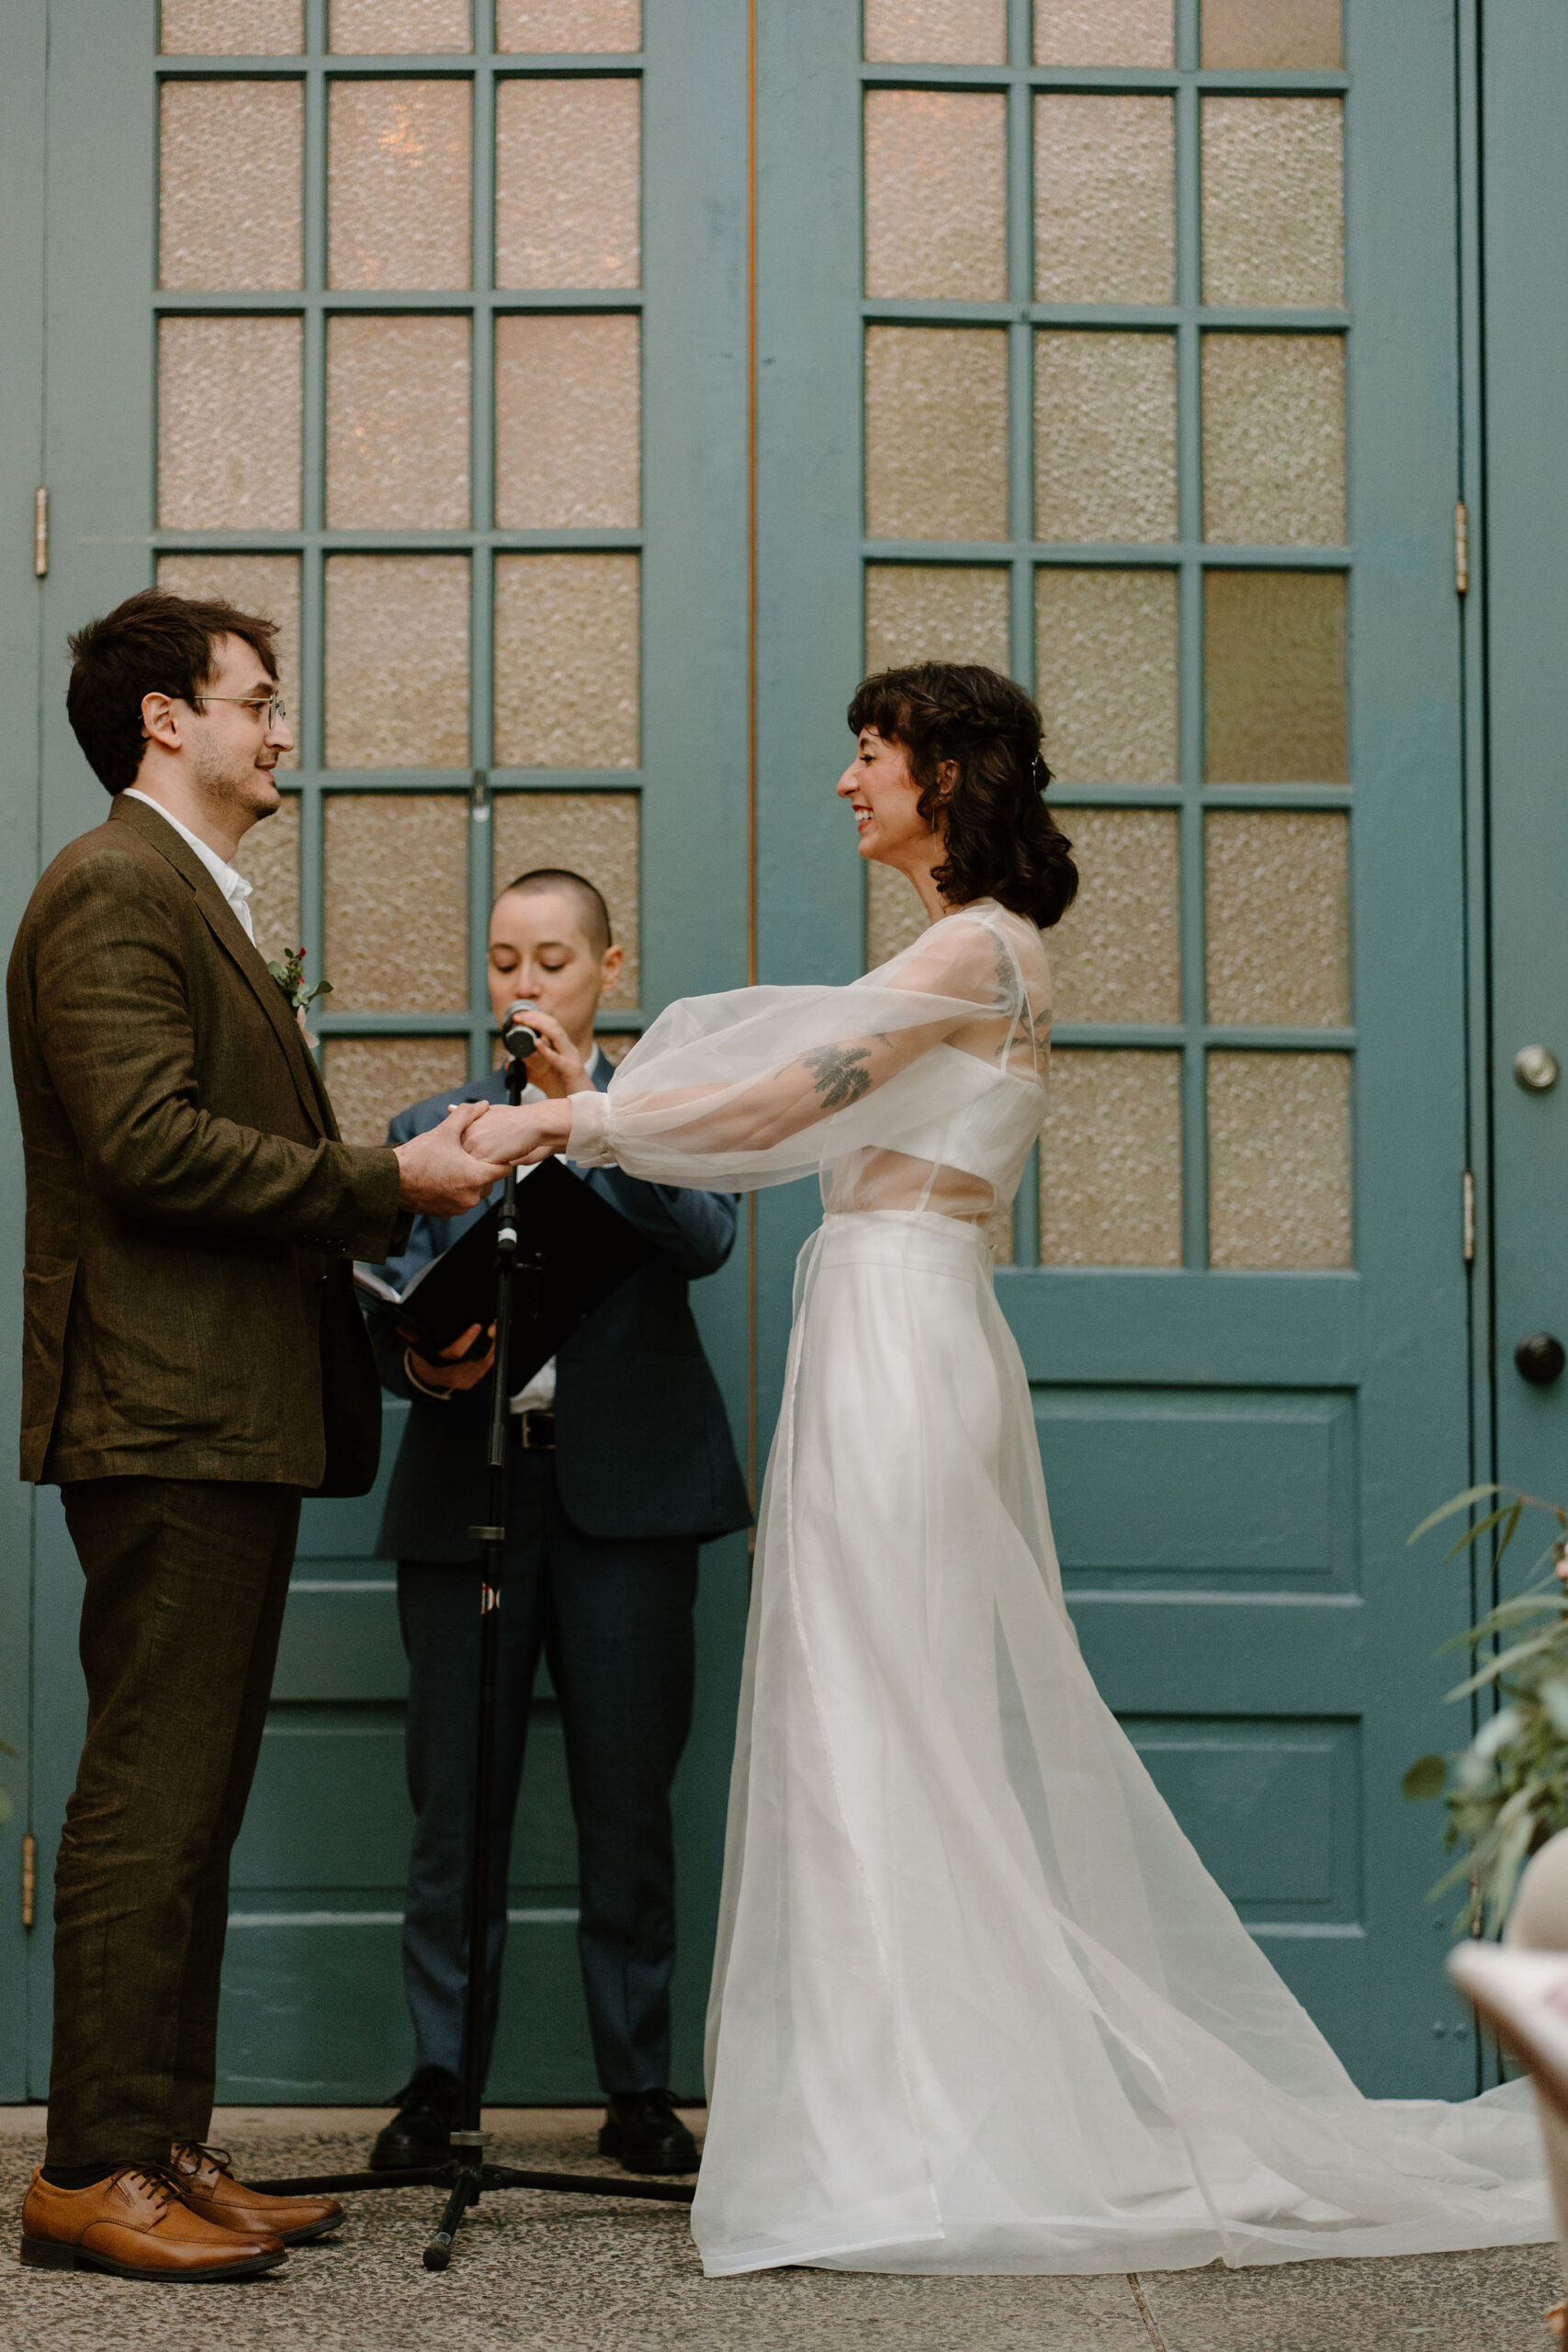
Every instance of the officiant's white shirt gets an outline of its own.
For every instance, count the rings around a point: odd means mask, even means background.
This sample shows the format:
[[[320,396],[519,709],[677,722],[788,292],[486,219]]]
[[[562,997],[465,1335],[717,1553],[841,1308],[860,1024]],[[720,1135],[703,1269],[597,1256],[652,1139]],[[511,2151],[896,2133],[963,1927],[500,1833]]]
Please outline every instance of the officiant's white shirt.
[[[511,1411],[514,1414],[553,1408],[556,1392],[556,1360],[552,1358],[536,1371],[525,1386],[511,1398]],[[595,1044],[586,1065],[589,1076],[596,1082],[601,1056],[600,1050]],[[540,1090],[531,1085],[525,1090],[524,1102],[546,1099]]]
[[[253,886],[234,868],[224,861],[213,849],[171,814],[162,804],[135,787],[126,787],[121,797],[136,800],[154,809],[192,848],[210,874],[247,934],[254,942],[254,927],[249,904]]]

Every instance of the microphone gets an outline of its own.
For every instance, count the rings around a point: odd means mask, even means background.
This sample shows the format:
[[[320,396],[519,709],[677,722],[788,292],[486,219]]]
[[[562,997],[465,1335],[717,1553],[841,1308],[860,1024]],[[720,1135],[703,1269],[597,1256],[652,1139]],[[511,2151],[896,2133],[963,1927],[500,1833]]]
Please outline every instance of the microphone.
[[[539,1040],[538,1031],[529,1024],[525,1017],[536,1009],[532,1000],[518,999],[507,1006],[501,1022],[501,1039],[508,1056],[520,1061],[526,1060],[536,1049]]]

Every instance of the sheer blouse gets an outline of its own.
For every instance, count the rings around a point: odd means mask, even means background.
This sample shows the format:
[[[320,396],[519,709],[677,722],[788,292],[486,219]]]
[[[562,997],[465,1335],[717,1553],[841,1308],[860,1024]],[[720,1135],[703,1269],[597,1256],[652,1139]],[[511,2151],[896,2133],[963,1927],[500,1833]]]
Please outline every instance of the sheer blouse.
[[[585,1165],[615,1164],[652,1182],[712,1189],[752,1190],[818,1172],[827,1211],[930,1211],[977,1221],[1011,1199],[1043,1118],[1050,1027],[1050,977],[1041,934],[1028,920],[983,899],[946,915],[888,963],[847,986],[761,987],[679,1001],[661,1013],[615,1071],[607,1091],[574,1094],[569,1157]]]

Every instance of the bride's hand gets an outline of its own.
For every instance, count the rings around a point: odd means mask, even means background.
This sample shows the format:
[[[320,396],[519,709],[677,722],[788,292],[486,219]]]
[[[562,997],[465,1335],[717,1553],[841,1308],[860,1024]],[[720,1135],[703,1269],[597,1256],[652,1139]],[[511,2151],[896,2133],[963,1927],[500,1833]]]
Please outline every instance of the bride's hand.
[[[533,1164],[563,1150],[570,1137],[571,1126],[570,1099],[567,1097],[516,1106],[497,1106],[485,1111],[466,1128],[462,1138],[465,1148],[480,1159],[501,1165]]]

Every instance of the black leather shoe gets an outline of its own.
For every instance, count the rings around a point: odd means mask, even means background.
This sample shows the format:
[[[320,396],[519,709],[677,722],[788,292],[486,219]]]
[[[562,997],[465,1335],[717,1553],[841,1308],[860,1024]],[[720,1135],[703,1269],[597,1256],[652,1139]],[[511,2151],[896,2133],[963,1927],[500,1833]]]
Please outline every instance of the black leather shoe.
[[[600,2154],[617,2157],[625,2169],[638,2174],[682,2174],[697,2171],[700,2155],[694,2136],[675,2113],[671,2093],[661,2088],[644,2092],[612,2095],[598,2143]]]
[[[374,2169],[412,2168],[445,2161],[461,2086],[456,2077],[438,2066],[421,2067],[407,2086],[394,2097],[398,2113],[378,2136],[368,2160]]]

